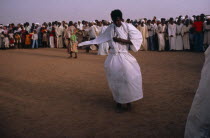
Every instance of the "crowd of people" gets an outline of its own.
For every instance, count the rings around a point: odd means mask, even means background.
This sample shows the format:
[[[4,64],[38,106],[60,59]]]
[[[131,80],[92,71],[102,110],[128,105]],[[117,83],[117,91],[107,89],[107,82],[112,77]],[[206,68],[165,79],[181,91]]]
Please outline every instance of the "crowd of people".
[[[105,31],[108,26],[112,23],[104,20],[100,21],[96,20],[91,22],[85,21],[72,22],[72,20],[68,23],[64,21],[60,22],[56,21],[47,23],[45,22],[41,25],[38,23],[32,23],[31,25],[27,22],[23,24],[19,24],[15,25],[12,23],[8,25],[0,24],[0,49],[19,48],[37,48],[41,47],[58,48],[66,48],[71,58],[73,53],[75,53],[75,57],[77,57],[77,44],[82,41],[91,40],[96,38]],[[128,19],[123,21],[135,26],[142,34],[143,42],[140,50],[161,51],[169,50],[173,51],[178,50],[188,50],[201,52],[205,50],[210,44],[210,17],[203,14],[191,17],[185,16],[186,17],[180,16],[175,18],[171,18],[167,20],[164,18],[158,19],[155,17],[151,20],[145,18],[139,20],[132,20]],[[98,55],[107,55],[108,53],[109,47],[108,43],[105,43],[94,46],[94,45],[85,47],[87,54],[91,50],[98,49]]]

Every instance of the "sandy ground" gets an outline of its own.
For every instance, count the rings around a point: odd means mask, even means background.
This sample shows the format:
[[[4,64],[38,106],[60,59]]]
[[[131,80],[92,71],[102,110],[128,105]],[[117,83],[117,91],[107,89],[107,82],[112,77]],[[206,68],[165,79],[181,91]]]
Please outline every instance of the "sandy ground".
[[[0,134],[1,138],[6,137],[40,138],[57,137],[62,138],[69,137],[106,138],[111,137],[115,138],[119,137],[146,138],[182,138],[188,113],[199,82],[201,69],[204,61],[203,53],[179,52],[142,52],[132,53],[137,59],[141,67],[143,78],[144,99],[133,103],[133,111],[120,114],[115,112],[115,104],[107,84],[104,71],[103,64],[105,60],[106,56],[97,56],[95,51],[87,54],[81,49],[78,59],[69,59],[65,49],[20,49],[15,50],[0,50]]]

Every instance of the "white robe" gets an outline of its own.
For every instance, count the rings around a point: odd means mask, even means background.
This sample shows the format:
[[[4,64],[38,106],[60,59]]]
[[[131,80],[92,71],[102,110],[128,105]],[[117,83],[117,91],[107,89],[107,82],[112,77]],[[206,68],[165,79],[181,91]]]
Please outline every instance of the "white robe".
[[[159,47],[159,51],[165,50],[165,35],[166,31],[165,33],[166,29],[166,25],[159,24],[156,31],[157,32],[158,40]]]
[[[91,41],[87,41],[79,44],[79,46],[94,44],[98,44],[106,42],[108,42],[110,47],[111,47],[110,52],[106,60],[104,65],[108,82],[110,88],[112,92],[114,100],[118,103],[129,103],[140,99],[143,98],[142,83],[142,78],[140,69],[139,65],[137,61],[128,51],[128,46],[130,45],[118,43],[113,41],[113,37],[117,36],[123,39],[130,39],[133,45],[131,45],[131,49],[135,52],[136,52],[140,49],[142,41],[142,36],[141,34],[133,25],[125,23],[122,23],[121,27],[117,27],[113,24],[112,24],[107,28],[105,32],[95,39]]]
[[[210,25],[207,25],[205,22],[204,24],[204,32],[205,30],[204,35],[204,44],[209,45],[210,45]]]
[[[185,129],[185,138],[209,138],[210,136],[210,47],[206,50],[205,55],[205,62],[201,73],[201,77],[199,85],[195,95],[187,121]]]
[[[61,26],[56,28],[57,42],[57,48],[63,48],[63,27]]]
[[[173,24],[168,24],[168,30],[169,40],[170,50],[175,50],[176,48],[176,24],[171,25]],[[172,35],[173,35],[173,37],[169,37]]]
[[[141,50],[148,50],[148,45],[147,38],[149,37],[147,25],[146,27],[145,23],[143,27],[140,25],[138,25],[137,29],[142,33],[143,41],[142,45]]]
[[[108,42],[104,42],[106,43],[99,44],[98,55],[108,55],[109,46]],[[103,26],[101,29],[101,30],[100,34],[104,33],[108,26]]]
[[[178,25],[177,23],[176,28],[176,46],[175,50],[183,50],[183,41],[181,33],[183,25],[182,24]]]
[[[189,34],[190,28],[191,30],[191,25],[186,26],[185,24],[182,28],[182,30],[183,42],[184,48],[185,50],[189,50],[190,48]]]

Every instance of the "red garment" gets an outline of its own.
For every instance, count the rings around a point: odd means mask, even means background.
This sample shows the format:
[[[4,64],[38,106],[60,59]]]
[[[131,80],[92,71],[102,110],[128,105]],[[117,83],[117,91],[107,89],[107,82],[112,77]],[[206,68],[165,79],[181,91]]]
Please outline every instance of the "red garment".
[[[49,35],[50,36],[55,36],[55,30],[52,30]]]
[[[194,27],[196,32],[202,32],[203,30],[203,22],[201,21],[195,21],[193,25],[193,27]]]

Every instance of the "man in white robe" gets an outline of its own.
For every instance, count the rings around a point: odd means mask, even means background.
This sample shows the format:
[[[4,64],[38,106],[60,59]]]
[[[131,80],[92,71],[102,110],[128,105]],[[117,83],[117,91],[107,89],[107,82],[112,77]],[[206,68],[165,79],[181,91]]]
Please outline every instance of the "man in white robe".
[[[210,16],[206,17],[208,18],[206,22],[204,24],[204,29],[203,27],[204,31],[204,44],[207,48],[210,44]]]
[[[95,39],[98,35],[99,32],[96,26],[95,24],[94,26],[94,22],[90,22],[92,23],[89,23],[89,28],[86,28],[85,31],[87,31],[89,36],[89,40],[91,40]],[[91,45],[87,46],[86,47],[86,53],[89,53]],[[95,47],[93,44],[92,47]]]
[[[99,44],[98,55],[108,55],[109,46],[108,42],[104,42],[106,43]],[[103,34],[107,28],[108,26],[107,27],[107,22],[105,21],[104,20],[103,25],[101,28],[101,31],[99,35]]]
[[[157,30],[156,30],[158,38],[159,51],[164,51],[165,49],[165,41],[166,27],[165,22],[163,19],[160,23],[160,20],[157,21],[158,25]]]
[[[189,33],[190,35],[190,30],[192,26],[189,24],[189,20],[187,19],[185,22],[185,23],[182,28],[182,32],[181,32],[183,39],[184,50],[190,50],[190,37]]]
[[[133,25],[122,22],[122,14],[120,10],[114,10],[111,14],[112,19],[114,23],[109,26],[104,33],[99,36],[95,39],[91,41],[87,41],[79,44],[79,46],[87,45],[92,44],[100,44],[108,41],[110,48],[111,46],[110,52],[106,60],[104,65],[109,86],[112,92],[113,97],[117,104],[117,111],[120,112],[122,111],[122,104],[127,104],[128,109],[130,109],[131,105],[130,103],[139,99],[143,98],[142,83],[142,78],[140,68],[137,60],[128,52],[128,48],[130,44],[132,51],[136,52],[140,49],[142,41],[142,36],[140,32]]]
[[[141,24],[137,26],[137,28],[141,33],[143,38],[143,42],[142,45],[141,50],[146,50],[147,52],[148,48],[148,44],[147,40],[149,36],[148,31],[148,29],[146,25],[145,26],[145,21],[143,20],[141,20]]]
[[[170,21],[168,25],[168,29],[169,41],[170,50],[175,50],[176,48],[176,25],[173,20],[173,18],[170,18]]]
[[[77,29],[82,30],[83,30],[83,25],[80,20],[79,22],[78,20]]]
[[[176,45],[175,50],[183,50],[183,41],[181,33],[183,25],[183,23],[182,25],[180,20],[178,20],[176,27]]]
[[[59,21],[58,26],[56,29],[57,43],[57,48],[63,48],[63,29],[64,31],[63,27],[62,27],[60,22]]]
[[[210,47],[206,50],[205,55],[205,62],[201,73],[201,77],[199,85],[197,90],[191,107],[190,112],[188,116],[186,125],[185,130],[185,138],[210,138]]]

